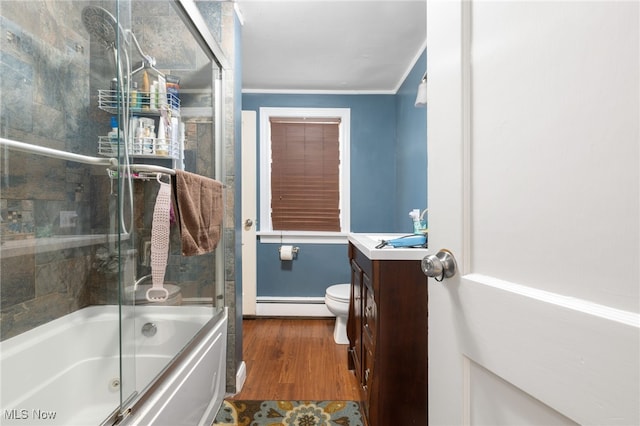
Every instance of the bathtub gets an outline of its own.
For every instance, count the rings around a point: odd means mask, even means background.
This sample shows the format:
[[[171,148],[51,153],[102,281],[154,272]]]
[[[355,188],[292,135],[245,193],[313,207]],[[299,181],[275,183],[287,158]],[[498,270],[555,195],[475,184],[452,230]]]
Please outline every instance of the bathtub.
[[[118,324],[119,306],[94,306],[82,309],[0,343],[0,425],[35,425],[39,424],[73,426],[111,425],[115,423],[126,425],[210,425],[222,401],[225,385],[226,335],[227,313],[226,308],[212,318],[212,307],[198,306],[122,306],[122,345]],[[124,416],[117,414],[122,394]],[[121,364],[120,350],[122,346],[123,352]]]

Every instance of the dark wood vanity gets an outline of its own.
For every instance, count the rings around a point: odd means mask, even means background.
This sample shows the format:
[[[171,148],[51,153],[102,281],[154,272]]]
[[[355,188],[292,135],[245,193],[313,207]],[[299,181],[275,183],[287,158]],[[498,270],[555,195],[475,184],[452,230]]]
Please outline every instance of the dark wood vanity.
[[[349,257],[351,265],[351,291],[347,333],[350,341],[348,350],[349,368],[354,371],[360,385],[362,411],[368,426],[416,425],[425,426],[428,422],[427,391],[427,299],[427,278],[421,270],[420,260],[372,260],[350,241],[349,246]]]

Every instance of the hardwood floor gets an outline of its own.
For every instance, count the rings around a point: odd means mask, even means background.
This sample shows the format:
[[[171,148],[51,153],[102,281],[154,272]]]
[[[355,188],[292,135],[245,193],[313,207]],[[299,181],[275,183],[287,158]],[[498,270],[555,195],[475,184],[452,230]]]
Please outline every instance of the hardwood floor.
[[[358,384],[354,375],[347,367],[347,345],[337,345],[333,339],[334,319],[301,319],[259,318],[243,320],[243,357],[247,367],[247,378],[242,391],[229,399],[249,400],[359,400]]]

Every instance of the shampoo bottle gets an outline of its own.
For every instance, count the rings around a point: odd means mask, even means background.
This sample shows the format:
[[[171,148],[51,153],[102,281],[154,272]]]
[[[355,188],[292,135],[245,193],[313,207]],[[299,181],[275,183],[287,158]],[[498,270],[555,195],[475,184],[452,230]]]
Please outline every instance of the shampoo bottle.
[[[142,96],[141,100],[142,106],[141,104],[142,109],[148,110],[150,107],[150,87],[148,73],[144,69],[142,77],[142,88],[141,86]]]
[[[154,154],[154,148],[156,136],[155,131],[155,125],[151,125],[145,128],[145,136],[143,144],[143,154],[151,155]]]
[[[118,155],[119,135],[118,124],[117,117],[112,116],[110,122],[111,127],[111,131],[107,134],[111,150],[112,155]]]
[[[131,110],[136,111],[140,109],[139,102],[139,95],[137,82],[133,82],[132,85],[130,93],[130,106]]]
[[[158,109],[157,102],[157,81],[154,80],[150,88],[150,102],[149,106],[151,110],[155,110],[154,111]]]
[[[166,135],[166,123],[165,118],[161,116],[159,120],[158,130],[155,149],[155,154],[159,156],[167,156],[169,155],[168,151],[168,147]]]
[[[110,83],[110,90],[109,95],[110,101],[109,103],[111,107],[116,108],[117,108],[118,104],[117,100],[118,98],[118,82],[117,78],[113,78]]]
[[[134,146],[133,150],[136,155],[142,154],[145,134],[145,129],[143,120],[139,118],[138,121],[138,125],[135,131],[134,143],[133,146]]]

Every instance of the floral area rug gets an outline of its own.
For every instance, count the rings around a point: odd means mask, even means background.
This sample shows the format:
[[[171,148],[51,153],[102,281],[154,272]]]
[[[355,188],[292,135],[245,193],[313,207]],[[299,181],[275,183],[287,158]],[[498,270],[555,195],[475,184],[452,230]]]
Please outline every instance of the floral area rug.
[[[225,400],[217,415],[213,425],[226,426],[364,426],[358,403],[353,401],[271,401]]]

